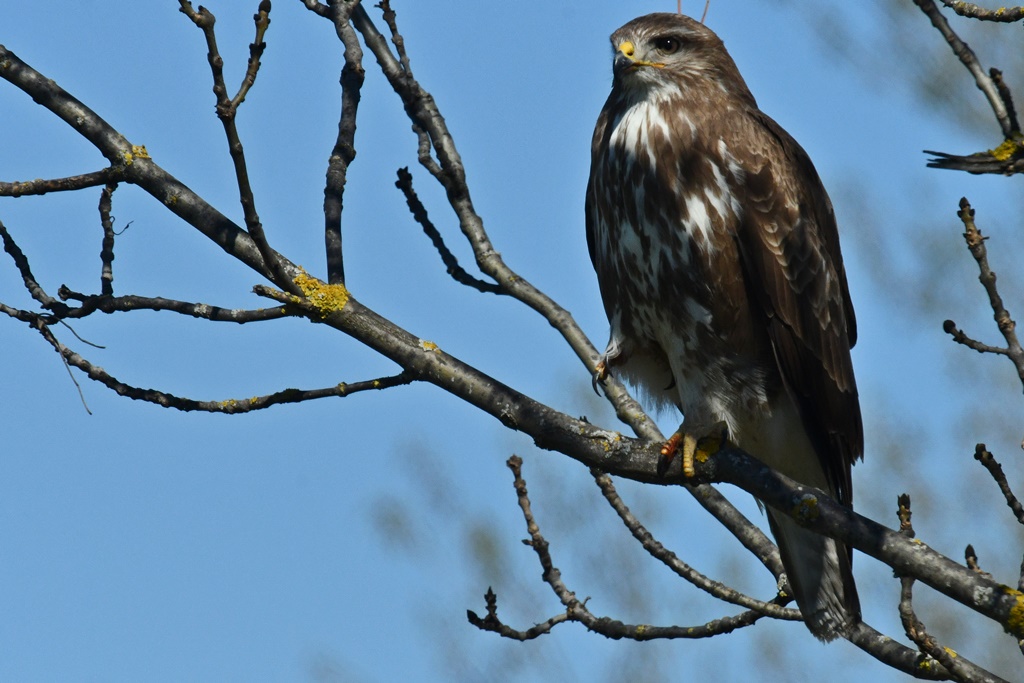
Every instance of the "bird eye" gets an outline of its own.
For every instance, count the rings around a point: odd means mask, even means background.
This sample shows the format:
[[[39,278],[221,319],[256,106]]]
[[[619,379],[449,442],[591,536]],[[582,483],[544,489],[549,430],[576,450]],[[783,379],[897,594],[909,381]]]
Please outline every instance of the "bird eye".
[[[678,39],[671,37],[661,37],[654,39],[653,43],[655,47],[660,53],[668,55],[676,53],[680,47],[680,42]]]

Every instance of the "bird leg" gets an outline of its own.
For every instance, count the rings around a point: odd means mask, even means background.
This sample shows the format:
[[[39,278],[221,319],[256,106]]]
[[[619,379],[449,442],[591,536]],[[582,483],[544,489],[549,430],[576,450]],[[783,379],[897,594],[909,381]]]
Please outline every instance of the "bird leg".
[[[715,423],[702,437],[697,437],[694,432],[684,429],[685,421],[661,448],[661,456],[657,468],[657,472],[661,477],[666,473],[674,458],[676,453],[681,447],[682,471],[685,477],[690,478],[695,476],[695,461],[703,462],[720,450],[727,439],[727,425],[722,421]]]
[[[609,367],[618,359],[622,352],[619,342],[614,338],[610,339],[605,351],[600,357],[595,367],[595,372],[592,378],[592,386],[596,394],[601,395],[598,385],[603,382],[609,376]]]

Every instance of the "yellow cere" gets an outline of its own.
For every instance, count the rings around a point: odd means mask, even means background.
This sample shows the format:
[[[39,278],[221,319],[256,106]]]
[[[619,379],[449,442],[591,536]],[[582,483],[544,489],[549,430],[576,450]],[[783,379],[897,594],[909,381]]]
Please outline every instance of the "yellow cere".
[[[308,275],[303,269],[293,280],[303,293],[307,300],[311,304],[318,310],[323,318],[332,313],[342,310],[349,300],[349,294],[347,288],[341,284],[327,284],[316,278]]]

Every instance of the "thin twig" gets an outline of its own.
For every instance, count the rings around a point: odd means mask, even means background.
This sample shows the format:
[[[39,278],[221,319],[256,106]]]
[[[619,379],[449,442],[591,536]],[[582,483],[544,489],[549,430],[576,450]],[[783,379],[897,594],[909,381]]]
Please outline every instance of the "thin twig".
[[[68,177],[53,179],[39,179],[28,181],[0,182],[0,196],[7,196],[16,197],[32,195],[41,195],[52,192],[74,191],[104,185],[122,180],[124,175],[123,167],[109,167],[94,172]]]
[[[62,363],[77,391],[80,400],[87,414],[91,415],[93,414],[86,401],[83,389],[72,371],[68,358],[61,351],[62,346],[57,340],[48,327],[40,318],[36,320],[33,326],[57,351]]]
[[[359,0],[331,3],[329,15],[334,24],[336,32],[344,47],[345,63],[341,72],[340,81],[342,88],[341,109],[337,137],[329,159],[324,192],[325,244],[328,280],[329,284],[343,284],[345,280],[344,267],[342,229],[343,198],[348,168],[356,156],[355,139],[358,107],[361,97],[361,90],[365,77],[365,70],[362,64],[363,53],[357,36],[350,22],[350,14],[357,5]]]
[[[1006,348],[992,346],[976,340],[970,337],[959,328],[953,320],[946,320],[943,324],[943,330],[952,337],[955,342],[980,353],[988,353],[1009,356],[1009,350]]]
[[[268,408],[276,405],[303,402],[323,398],[336,397],[340,398],[365,391],[386,389],[411,383],[416,380],[409,372],[403,372],[396,375],[351,383],[342,382],[334,386],[311,390],[287,389],[265,395],[239,399],[229,399],[218,401],[201,401],[178,396],[162,391],[137,387],[122,382],[58,341],[41,321],[36,328],[58,352],[67,365],[77,368],[83,372],[91,379],[100,383],[122,396],[186,412],[193,411],[233,414],[244,413]]]
[[[920,651],[941,664],[954,680],[998,680],[989,672],[979,669],[948,649],[940,645],[935,638],[928,633],[925,626],[917,616],[912,604],[914,577],[900,576],[901,588],[898,612],[906,634],[918,647]],[[898,498],[898,517],[900,521],[900,533],[908,538],[913,539],[915,534],[912,524],[912,516],[910,495],[903,493]]]
[[[501,295],[506,293],[499,285],[481,280],[470,275],[462,268],[457,259],[448,248],[437,228],[433,224],[426,210],[415,191],[412,184],[412,176],[406,167],[397,170],[397,179],[395,186],[401,190],[414,219],[422,228],[440,255],[448,273],[453,279],[461,284],[474,288],[481,292]]]
[[[32,272],[30,264],[27,258],[8,231],[5,225],[0,220],[0,237],[3,243],[4,249],[11,257],[22,278],[24,285],[30,296],[38,302],[45,308],[59,314],[66,312],[68,307],[61,302],[48,295],[38,282]]]
[[[1024,525],[1024,507],[1011,489],[1006,476],[1001,466],[995,459],[984,443],[978,443],[973,457],[984,466],[997,484],[1007,504],[1020,524]]]
[[[522,476],[522,458],[514,455],[506,462],[514,476],[514,484],[518,500],[530,537],[523,542],[533,548],[537,555],[543,570],[542,578],[551,588],[566,609],[565,619],[551,619],[552,626],[563,621],[578,621],[590,630],[613,639],[626,638],[639,641],[661,639],[699,639],[727,633],[753,624],[764,615],[751,610],[735,616],[728,616],[695,626],[670,626],[634,625],[605,617],[598,617],[589,611],[584,601],[580,601],[562,580],[560,571],[553,564],[548,543],[541,533],[534,517],[525,481]],[[524,633],[507,628],[488,628],[501,622],[497,620],[495,600],[493,620],[481,619],[473,613],[469,613],[470,622],[486,630],[492,630],[506,636],[521,639]]]
[[[486,613],[483,619],[471,610],[467,610],[467,618],[470,624],[482,630],[496,633],[503,637],[520,641],[528,641],[550,632],[556,625],[570,620],[569,615],[564,612],[554,616],[525,630],[515,629],[503,623],[497,615],[497,597],[490,586],[485,594]]]
[[[650,555],[657,559],[682,578],[701,590],[721,600],[759,612],[766,616],[791,621],[804,621],[801,613],[795,609],[788,609],[782,606],[792,599],[779,597],[770,602],[761,601],[746,595],[722,583],[709,578],[691,567],[670,550],[666,549],[632,513],[618,494],[610,475],[592,467],[591,473],[605,498],[633,536]]]
[[[979,280],[988,295],[994,319],[1007,344],[1005,350],[985,345],[971,339],[957,328],[953,321],[945,321],[944,328],[956,341],[975,350],[1008,356],[1015,365],[1020,380],[1024,385],[1024,352],[1015,330],[1016,324],[1005,307],[996,285],[996,274],[990,267],[987,257],[986,238],[981,233],[974,220],[975,212],[966,198],[961,198],[957,215],[963,224],[965,231],[963,235],[967,246],[979,269]]]
[[[1015,7],[1011,8],[1003,7],[993,10],[987,9],[963,0],[941,0],[944,5],[952,10],[958,15],[979,20],[993,22],[1014,23],[1024,19],[1024,7]]]
[[[109,314],[117,312],[128,312],[140,310],[161,311],[169,311],[196,318],[219,322],[228,322],[240,324],[273,320],[294,316],[295,312],[281,306],[257,309],[228,309],[208,304],[188,302],[157,297],[146,297],[135,295],[127,295],[116,297],[107,297],[81,294],[62,286],[57,293],[64,301],[71,300],[80,301],[82,305],[69,311],[65,317],[70,319],[85,317],[96,311]]]
[[[243,147],[235,122],[238,105],[241,101],[236,102],[229,98],[223,72],[224,61],[218,50],[214,26],[217,19],[207,8],[201,6],[197,12],[188,0],[179,0],[180,11],[190,18],[203,32],[208,46],[208,58],[214,83],[213,90],[216,97],[216,112],[224,128],[233,165],[246,228],[277,285],[294,293],[298,290],[288,276],[277,253],[269,245],[256,208]],[[270,2],[263,0],[255,17],[257,41],[251,45],[249,65],[246,76],[236,98],[247,93],[259,67],[259,57],[263,49],[262,38],[269,23]]]
[[[233,110],[237,110],[254,84],[261,64],[262,55],[266,48],[266,44],[263,39],[271,21],[269,15],[271,8],[271,0],[261,0],[257,12],[253,17],[255,28],[255,39],[249,46],[250,54],[245,74],[236,95],[231,99],[230,106]]]
[[[111,214],[112,202],[112,196],[117,187],[117,183],[108,183],[102,192],[99,204],[99,210],[103,235],[100,254],[101,260],[101,274],[100,279],[102,296],[113,296],[113,262],[115,258],[114,249],[114,241],[115,235],[113,218]]]
[[[1003,139],[1009,139],[1021,132],[1013,126],[1006,106],[994,81],[985,71],[972,49],[958,37],[932,0],[914,0],[915,4],[927,15],[933,25],[943,36],[957,57],[973,76],[978,88],[985,94],[1001,128]]]

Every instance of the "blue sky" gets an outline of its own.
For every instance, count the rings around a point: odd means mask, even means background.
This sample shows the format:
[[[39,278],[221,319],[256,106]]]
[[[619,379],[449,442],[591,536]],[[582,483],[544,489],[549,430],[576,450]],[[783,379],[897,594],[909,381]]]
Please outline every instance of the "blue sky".
[[[524,455],[536,512],[567,581],[601,613],[635,621],[700,623],[730,611],[698,599],[635,553],[582,470],[428,385],[235,416],[184,414],[121,398],[80,376],[90,416],[57,356],[24,324],[1,323],[0,403],[5,433],[0,478],[0,680],[86,680],[393,681],[594,679],[676,680],[684,672],[748,681],[785,671],[789,680],[900,680],[844,642],[823,648],[797,624],[767,624],[709,642],[614,643],[566,625],[537,642],[517,645],[467,625],[464,610],[483,611],[483,592],[493,584],[508,622],[524,628],[559,611],[528,548],[504,461],[513,451]],[[922,148],[968,152],[996,145],[997,128],[970,129],[915,101],[894,51],[878,50],[885,73],[859,73],[793,5],[715,0],[707,23],[722,36],[759,103],[806,147],[834,198],[862,336],[855,355],[868,437],[867,459],[853,472],[858,510],[892,524],[897,493],[912,492],[923,538],[955,558],[973,541],[987,569],[1012,582],[1020,559],[1006,552],[1005,512],[970,457],[978,440],[1010,462],[1021,438],[1019,393],[1009,367],[954,346],[940,331],[945,316],[991,343],[997,341],[972,264],[959,250],[955,203],[966,193],[975,205],[1012,307],[1017,226],[1003,180],[926,170]],[[477,209],[508,264],[570,310],[600,348],[607,326],[584,243],[582,207],[592,127],[611,83],[607,34],[639,13],[674,10],[673,2],[394,2],[416,75],[437,100],[463,156]],[[416,142],[397,100],[370,58],[344,217],[347,282],[358,299],[424,339],[560,410],[608,420],[589,393],[587,374],[546,323],[521,306],[452,283],[393,186],[396,168],[409,166],[428,209],[465,267],[473,262],[441,195],[416,163]],[[0,8],[0,42],[90,106],[169,171],[237,221],[242,222],[221,127],[215,116],[203,37],[170,0],[155,2],[10,3]],[[396,368],[349,340],[298,320],[234,327],[144,312],[83,319],[74,331],[106,349],[75,348],[123,381],[202,399],[223,399],[374,378]],[[238,116],[261,215],[272,245],[312,272],[322,273],[322,180],[337,124],[341,50],[332,28],[296,1],[277,0],[260,76]],[[241,307],[265,305],[249,291],[259,280],[135,188],[122,186],[113,199],[118,227],[115,291]],[[43,286],[93,291],[99,281],[98,189],[73,194],[1,200],[0,217],[29,257]],[[101,156],[23,94],[0,82],[0,180],[66,176],[101,168]],[[696,565],[769,597],[772,585],[677,492],[622,484],[662,539]],[[211,2],[229,83],[237,85],[244,68],[256,3]],[[896,586],[886,569],[861,556],[855,565],[868,621],[896,636]],[[857,35],[871,37],[884,17],[871,2],[844,14]],[[0,301],[30,306],[13,266],[0,267]],[[982,632],[952,646],[983,662]],[[966,74],[952,70],[948,87],[976,98]],[[921,618],[940,627],[962,617],[939,609]],[[748,496],[730,492],[751,518],[762,519]],[[949,249],[934,251],[925,236],[945,232]],[[922,291],[918,273],[942,273]]]

